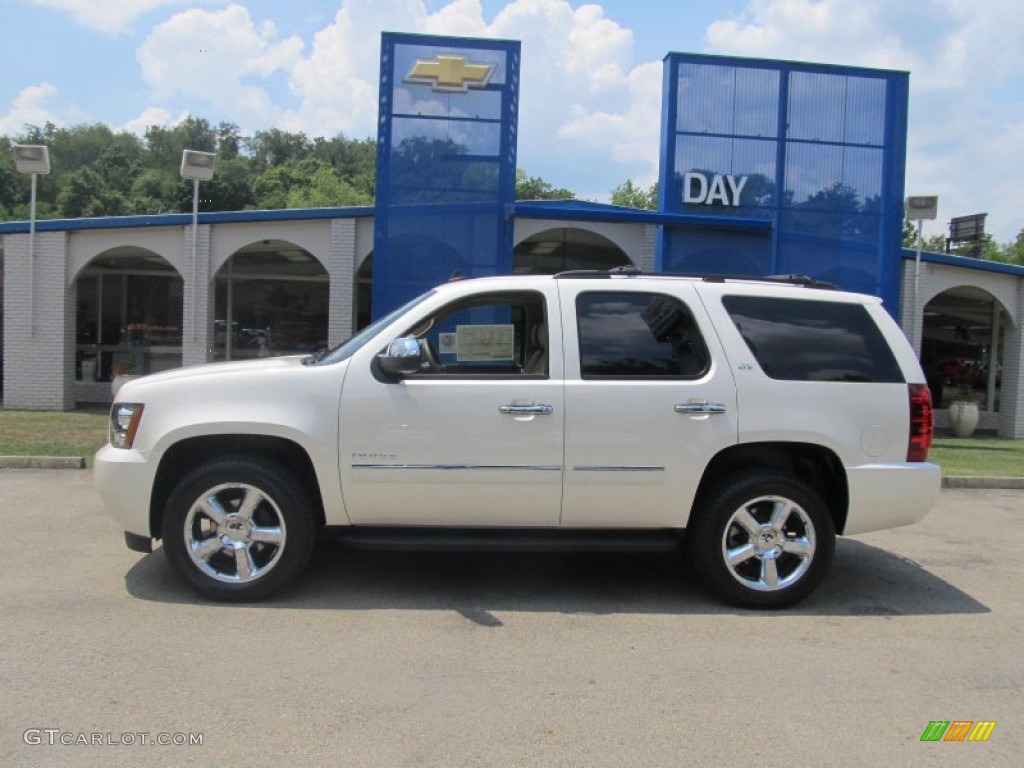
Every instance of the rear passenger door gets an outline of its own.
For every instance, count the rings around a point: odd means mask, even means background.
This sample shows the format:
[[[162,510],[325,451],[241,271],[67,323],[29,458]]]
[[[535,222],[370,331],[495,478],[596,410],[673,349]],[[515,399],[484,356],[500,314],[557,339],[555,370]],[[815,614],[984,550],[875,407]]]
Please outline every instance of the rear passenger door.
[[[565,381],[565,478],[561,521],[562,527],[684,527],[706,463],[719,451],[737,441],[737,417],[733,376],[693,285],[682,280],[668,293],[640,280],[561,281],[559,287],[564,326]]]

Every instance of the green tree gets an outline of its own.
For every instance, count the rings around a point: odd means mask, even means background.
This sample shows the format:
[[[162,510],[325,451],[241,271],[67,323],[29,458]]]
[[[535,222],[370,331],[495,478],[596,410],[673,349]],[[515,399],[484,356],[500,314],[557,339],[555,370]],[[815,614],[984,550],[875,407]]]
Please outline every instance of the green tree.
[[[253,179],[253,189],[256,207],[260,209],[280,209],[288,207],[288,195],[293,187],[301,185],[304,181],[294,167],[285,166],[267,167]]]
[[[939,233],[922,237],[922,250],[935,253],[941,253],[946,251],[946,240],[944,234]],[[916,249],[917,245],[917,223],[904,219],[903,223],[902,242],[902,247],[910,249]]]
[[[372,203],[372,198],[358,191],[333,168],[325,163],[321,164],[313,173],[309,184],[293,187],[288,193],[287,202],[290,208],[349,206],[368,205]]]
[[[223,121],[215,128],[216,144],[218,157],[218,161],[225,160],[231,160],[239,156],[243,139],[240,135],[239,130],[239,126],[233,123]]]
[[[161,169],[148,169],[141,172],[133,182],[128,196],[129,204],[129,212],[135,214],[158,214],[179,210],[178,201],[181,181],[177,174]]]
[[[75,171],[68,176],[58,196],[57,204],[61,217],[69,218],[120,215],[126,213],[126,203],[124,197],[117,191],[111,188],[97,172],[86,166]]]
[[[1002,250],[1005,262],[1024,266],[1024,230],[1020,230],[1014,242],[1005,244]]]
[[[902,238],[902,246],[905,248],[916,248],[917,236],[917,224],[907,219],[903,219]]]
[[[218,156],[215,175],[211,181],[200,183],[200,210],[216,211],[242,210],[252,207],[256,202],[249,164],[246,160],[238,157],[230,157],[223,160]],[[188,203],[191,205],[191,192]]]
[[[645,190],[634,184],[632,180],[627,180],[612,191],[611,200],[612,204],[631,208],[656,210],[658,206],[658,182],[654,183],[649,189]]]
[[[516,200],[558,200],[575,199],[575,193],[568,189],[555,187],[550,183],[539,177],[529,177],[524,169],[516,169]]]
[[[986,260],[1003,261],[1003,253],[991,234],[985,233],[978,242],[951,243],[949,252],[955,255]],[[945,238],[939,236],[944,246]]]
[[[257,131],[249,142],[249,149],[254,163],[261,168],[283,165],[292,162],[297,162],[305,158],[310,152],[312,145],[304,133],[290,133],[275,128],[264,131]]]
[[[23,196],[22,188],[28,190],[25,177],[16,171],[12,157],[11,152],[0,151],[0,219],[10,215]],[[0,150],[7,144],[6,137],[0,137]]]

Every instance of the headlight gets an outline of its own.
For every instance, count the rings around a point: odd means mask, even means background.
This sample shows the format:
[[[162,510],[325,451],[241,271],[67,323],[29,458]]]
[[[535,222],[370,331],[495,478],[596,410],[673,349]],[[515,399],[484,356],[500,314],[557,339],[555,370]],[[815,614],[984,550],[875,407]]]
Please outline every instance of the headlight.
[[[113,447],[127,449],[131,448],[143,413],[144,405],[140,403],[114,403],[110,413],[110,442]]]

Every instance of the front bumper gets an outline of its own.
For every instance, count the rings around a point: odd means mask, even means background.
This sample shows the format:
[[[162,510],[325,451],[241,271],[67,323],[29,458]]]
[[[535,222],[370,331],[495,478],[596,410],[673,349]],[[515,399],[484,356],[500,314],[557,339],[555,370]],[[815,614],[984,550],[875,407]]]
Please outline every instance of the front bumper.
[[[917,523],[925,517],[937,501],[941,490],[941,470],[939,466],[928,462],[867,465],[847,469],[847,473],[850,501],[844,535],[850,535],[894,528]]]
[[[154,534],[150,529],[150,497],[155,469],[144,454],[131,449],[117,449],[108,444],[98,451],[94,459],[94,482],[105,507],[117,523],[128,533],[148,538]]]

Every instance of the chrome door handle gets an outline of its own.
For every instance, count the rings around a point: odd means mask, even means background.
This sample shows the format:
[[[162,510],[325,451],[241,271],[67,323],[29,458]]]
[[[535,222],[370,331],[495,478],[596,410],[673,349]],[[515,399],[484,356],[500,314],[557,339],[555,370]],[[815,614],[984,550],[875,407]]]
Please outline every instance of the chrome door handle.
[[[503,414],[520,415],[550,415],[553,411],[553,406],[544,404],[522,405],[514,404],[498,405],[499,412]]]
[[[697,403],[683,403],[674,405],[674,411],[677,413],[694,414],[722,414],[726,412],[726,405],[722,403],[699,402]]]

